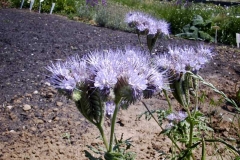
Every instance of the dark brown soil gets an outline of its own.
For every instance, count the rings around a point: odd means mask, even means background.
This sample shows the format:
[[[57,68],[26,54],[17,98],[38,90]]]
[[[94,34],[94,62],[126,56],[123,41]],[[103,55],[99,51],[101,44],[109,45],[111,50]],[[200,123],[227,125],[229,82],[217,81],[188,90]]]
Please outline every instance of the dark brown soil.
[[[9,9],[0,9],[0,99],[0,159],[6,160],[15,159],[84,159],[83,150],[86,149],[85,145],[101,143],[95,139],[99,134],[82,117],[72,102],[59,95],[47,82],[47,71],[45,67],[51,63],[59,60],[63,60],[72,55],[77,54],[82,55],[95,50],[122,48],[129,45],[139,47],[137,36],[132,33],[128,33],[95,26],[91,26],[80,22],[68,20],[67,18],[61,16],[35,13],[27,10]],[[218,88],[230,96],[235,95],[235,88],[236,84],[240,84],[240,50],[234,47],[219,45],[213,45],[217,54],[213,59],[200,73],[204,78],[212,83]],[[155,159],[154,148],[156,136],[160,131],[156,131],[155,124],[150,125],[146,122],[136,122],[134,116],[146,111],[137,104],[127,113],[123,112],[120,116],[125,124],[125,130],[129,132],[128,135],[138,137],[135,142],[138,159]],[[160,53],[165,50],[167,45],[197,45],[199,42],[180,39],[170,39],[158,40],[155,52]],[[163,100],[148,101],[152,108],[166,107],[166,101]],[[230,105],[221,104],[219,111],[229,115],[233,111]],[[220,99],[213,92],[205,91],[209,94],[209,98]],[[144,141],[144,137],[139,137],[149,135],[149,131],[153,134]],[[122,118],[127,114],[135,120]],[[147,124],[142,126],[137,130],[133,131],[138,125]],[[223,107],[229,111],[225,111],[220,108]],[[201,107],[207,112],[208,108]],[[159,106],[154,105],[159,103],[163,103]],[[124,130],[122,127],[119,133]]]

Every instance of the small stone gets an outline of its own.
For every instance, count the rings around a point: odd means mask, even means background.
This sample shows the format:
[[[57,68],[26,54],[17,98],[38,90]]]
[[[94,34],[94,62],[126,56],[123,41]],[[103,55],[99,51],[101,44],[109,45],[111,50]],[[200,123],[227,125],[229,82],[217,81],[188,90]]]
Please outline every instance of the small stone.
[[[13,107],[13,106],[8,105],[10,106],[6,106],[6,109],[7,107],[10,111]]]
[[[58,111],[58,108],[54,108],[53,111],[56,112]]]
[[[34,127],[31,127],[32,132],[33,131],[36,131],[38,129]]]
[[[15,130],[11,130],[8,132],[12,133],[16,133],[16,131]]]
[[[21,102],[21,100],[20,99],[16,99],[12,102],[15,104],[20,104]]]
[[[52,120],[57,121],[59,120],[59,117],[56,117]]]
[[[62,149],[57,150],[59,151],[59,154],[64,154],[64,150]]]
[[[54,94],[50,92],[46,93],[46,98],[52,98]]]
[[[45,82],[45,85],[50,86],[52,85],[48,82]]]
[[[24,106],[23,104],[23,109],[24,111],[28,111],[31,110],[31,106],[27,104],[25,104]]]
[[[38,124],[43,124],[45,122],[43,120],[39,119],[36,121]]]
[[[26,93],[25,96],[31,98],[32,98],[32,94]]]
[[[16,120],[17,118],[17,117],[14,113],[10,113],[9,116],[11,120]]]
[[[60,107],[64,104],[63,103],[58,101],[57,103],[56,101],[56,105],[59,107]]]
[[[81,124],[81,122],[75,122],[75,126],[77,126]]]
[[[38,94],[39,93],[36,89],[33,93],[34,94]]]

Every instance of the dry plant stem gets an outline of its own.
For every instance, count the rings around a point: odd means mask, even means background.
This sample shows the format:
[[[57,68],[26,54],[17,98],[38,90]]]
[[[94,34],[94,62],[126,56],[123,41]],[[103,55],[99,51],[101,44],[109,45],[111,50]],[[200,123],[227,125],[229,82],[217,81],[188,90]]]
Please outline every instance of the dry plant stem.
[[[167,93],[165,89],[163,89],[164,96],[165,96],[168,103],[169,109],[169,111],[173,112],[172,111],[172,106],[169,98]]]
[[[141,101],[151,116],[154,120],[159,126],[163,131],[163,129],[162,127],[157,120],[153,115],[145,103],[146,102]],[[170,135],[167,135],[168,137],[177,148],[181,153],[181,149],[180,148]]]

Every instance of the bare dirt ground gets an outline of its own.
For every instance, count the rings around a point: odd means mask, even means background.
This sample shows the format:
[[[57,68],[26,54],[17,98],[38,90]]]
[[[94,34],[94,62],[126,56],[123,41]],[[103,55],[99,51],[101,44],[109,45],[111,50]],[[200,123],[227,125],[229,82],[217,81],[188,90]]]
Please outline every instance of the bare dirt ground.
[[[61,160],[69,159],[72,160],[85,160],[84,151],[89,149],[85,145],[93,145],[102,144],[97,130],[82,117],[72,102],[58,94],[47,82],[46,76],[48,73],[45,67],[52,62],[65,59],[69,56],[76,54],[82,55],[88,53],[97,49],[122,48],[129,45],[139,47],[137,37],[134,33],[129,33],[92,26],[79,22],[69,20],[60,16],[34,13],[27,10],[9,9],[0,9],[0,124],[0,159],[5,160],[25,160],[29,159],[34,160],[52,159]],[[169,152],[171,143],[166,137],[158,134],[161,130],[153,120],[147,121],[143,118],[139,120],[135,118],[146,110],[140,102],[126,110],[120,112],[116,129],[116,135],[119,139],[123,132],[124,139],[132,137],[134,147],[132,150],[137,153],[137,159],[161,159],[160,155],[157,151]],[[199,74],[229,96],[235,95],[235,85],[240,82],[240,50],[234,47],[219,45],[213,45],[214,49],[217,54],[213,59]],[[222,103],[214,107],[209,105],[208,100],[211,98],[217,101],[221,97],[211,91],[204,89],[209,98],[201,108],[206,114],[213,116],[220,113],[225,114],[225,120],[215,126],[216,136],[225,138],[236,137],[239,132],[239,128],[230,128],[228,118],[235,114],[233,108],[229,105]],[[156,53],[160,53],[165,50],[167,45],[196,45],[200,42],[172,38],[157,41]],[[167,108],[167,101],[162,97],[157,97],[150,100],[145,100],[151,109]],[[209,147],[208,152],[209,158],[216,149]],[[230,159],[229,154],[225,153],[223,159]],[[202,152],[199,148],[196,153]]]

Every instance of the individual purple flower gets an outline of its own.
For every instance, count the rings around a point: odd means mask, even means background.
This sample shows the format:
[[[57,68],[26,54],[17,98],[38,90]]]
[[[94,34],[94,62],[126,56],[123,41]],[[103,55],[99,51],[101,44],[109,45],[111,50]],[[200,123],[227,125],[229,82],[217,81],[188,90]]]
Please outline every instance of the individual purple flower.
[[[89,69],[95,76],[93,82],[94,80],[94,86],[100,88],[100,89],[107,88],[113,88],[117,82],[118,71],[117,66],[119,58],[119,55],[121,58],[122,54],[119,50],[115,52],[110,50],[109,51],[103,52],[96,51],[89,54],[85,57],[85,59],[89,65]]]
[[[175,113],[173,113],[169,114],[167,117],[166,115],[166,119],[170,120],[168,121],[173,121],[177,119],[177,115],[176,117]]]
[[[179,122],[185,120],[187,117],[188,116],[186,112],[180,111],[176,113],[172,113],[167,116],[166,115],[166,119],[167,119],[172,122]]]
[[[107,101],[105,104],[105,110],[106,116],[112,117],[111,116],[113,115],[115,108],[116,105],[115,104],[113,101]]]
[[[182,121],[188,117],[186,116],[188,116],[186,112],[180,111],[175,115],[177,116],[177,120],[180,121]]]
[[[169,35],[170,33],[169,34],[170,27],[169,23],[168,23],[164,20],[159,20],[157,25],[162,27],[160,29],[159,27],[159,32],[161,32],[165,35]]]
[[[171,129],[174,125],[171,121],[170,123],[165,126],[166,131],[167,130]]]
[[[83,82],[85,82],[85,80],[89,79],[90,73],[88,72],[87,65],[85,61],[80,59],[78,55],[71,57],[65,62],[58,62],[47,67],[47,71],[48,69],[51,73],[52,74],[49,79],[50,79],[50,84],[54,86],[55,88],[60,89],[67,91],[73,91],[77,86],[79,84]]]
[[[69,68],[70,72],[71,72],[71,76],[77,81],[79,82],[83,82],[84,81],[90,77],[91,77],[91,73],[89,72],[87,64],[85,60],[80,58],[77,54],[76,56],[73,56],[69,58],[66,62],[67,68]]]
[[[52,65],[47,67],[47,68],[51,73],[52,71],[52,76],[50,78],[50,82],[55,88],[65,90],[71,91],[76,87],[77,81],[72,75],[70,70],[69,69],[66,64],[62,63],[58,62],[60,63],[52,64]]]
[[[149,68],[149,57],[143,52],[137,49],[125,48],[125,52],[123,56],[118,60],[120,60],[119,73],[118,78],[121,79],[126,79],[131,87],[138,90],[144,90],[147,88],[147,84],[148,82],[146,72]]]

